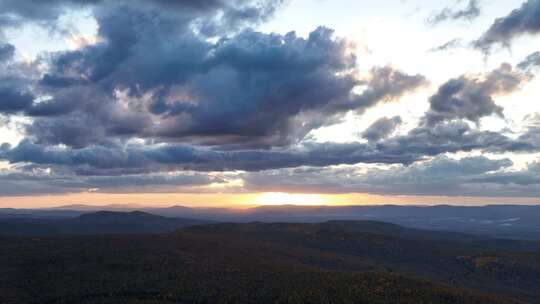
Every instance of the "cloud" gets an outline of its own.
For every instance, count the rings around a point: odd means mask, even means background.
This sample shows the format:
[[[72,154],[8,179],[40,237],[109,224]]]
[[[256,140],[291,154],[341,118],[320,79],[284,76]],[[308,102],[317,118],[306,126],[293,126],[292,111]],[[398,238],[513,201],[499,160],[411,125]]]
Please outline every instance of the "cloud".
[[[162,10],[181,18],[188,16],[192,18],[201,18],[200,23],[201,30],[208,32],[218,31],[222,28],[229,28],[256,23],[265,20],[274,13],[281,4],[281,0],[258,1],[250,0],[245,1],[237,0],[226,1],[222,0],[209,0],[199,1],[195,0],[177,1],[155,0],[118,0],[113,2],[101,0],[32,0],[26,1],[0,0],[0,16],[1,24],[5,26],[18,26],[28,23],[36,23],[54,28],[58,26],[59,18],[71,10],[79,10],[87,8],[93,9],[118,5],[138,7],[148,10]]]
[[[390,138],[384,141],[379,142],[375,145],[377,152],[383,155],[392,155],[395,157],[399,156],[405,159],[411,159],[420,160],[430,156],[436,156],[445,153],[449,153],[479,151],[497,153],[520,152],[530,152],[538,150],[540,142],[531,137],[523,136],[517,139],[512,139],[498,132],[484,131],[473,129],[465,122],[460,120],[455,120],[447,122],[441,122],[433,126],[425,125],[421,125],[409,131],[407,134]]]
[[[115,176],[87,176],[75,175],[54,167],[43,169],[35,166],[23,167],[17,170],[0,172],[0,193],[8,196],[79,192],[126,193],[149,192],[203,192],[212,190],[206,187],[213,185],[220,185],[226,190],[232,180],[242,180],[244,191],[265,192],[280,191],[306,193],[312,192],[323,193],[360,193],[409,195],[467,196],[520,197],[535,197],[540,194],[539,163],[532,163],[527,167],[518,171],[510,170],[512,163],[509,159],[491,159],[481,156],[467,157],[460,159],[439,156],[432,159],[406,166],[396,166],[366,169],[358,166],[316,167],[283,168],[236,174],[228,173],[216,173],[210,174],[189,171]],[[229,190],[238,190],[233,186]]]
[[[137,0],[132,1],[72,0],[22,1],[0,0],[0,20],[6,21],[5,26],[19,26],[31,23],[62,30],[59,20],[67,12],[83,10],[94,17],[98,27],[97,40],[74,49],[40,54],[34,62],[20,62],[13,58],[15,50],[10,43],[0,44],[0,118],[23,117],[20,129],[26,138],[16,145],[3,144],[0,148],[0,159],[10,164],[0,172],[0,194],[57,193],[88,191],[188,191],[217,184],[221,186],[240,175],[246,178],[246,189],[271,189],[280,185],[287,189],[324,189],[331,192],[358,191],[398,193],[479,193],[477,185],[501,185],[489,179],[510,167],[508,160],[491,160],[484,158],[448,159],[444,154],[476,151],[499,154],[511,152],[537,152],[540,147],[540,129],[532,125],[517,137],[479,129],[480,118],[492,115],[503,116],[503,110],[494,100],[495,96],[512,93],[531,77],[528,70],[538,62],[533,53],[515,69],[506,64],[484,75],[464,75],[446,82],[429,100],[430,107],[420,124],[405,134],[393,134],[403,121],[400,116],[380,118],[360,134],[368,141],[342,143],[310,141],[310,131],[342,121],[349,112],[359,115],[382,103],[394,102],[430,83],[424,75],[406,73],[391,66],[373,67],[366,76],[358,71],[355,45],[322,25],[303,37],[291,32],[284,34],[259,32],[254,27],[272,17],[283,1],[234,1],[215,0],[193,1]],[[478,3],[471,0],[466,9],[448,9],[438,14],[439,21],[474,18],[479,12]],[[359,172],[357,164],[377,164],[390,169]],[[434,51],[460,46],[461,40],[453,40]],[[470,189],[465,181],[473,181]]]
[[[158,192],[162,193],[171,192],[205,192],[205,186],[225,184],[230,177],[225,174],[215,174],[211,176],[207,174],[194,172],[175,172],[114,176],[84,176],[76,175],[54,167],[42,168],[31,166],[8,171],[0,171],[0,193],[5,196],[34,195],[90,192],[113,193],[147,193]]]
[[[10,86],[4,87],[0,86],[0,113],[15,113],[25,109],[33,103],[34,97],[30,94],[26,92],[22,92]]]
[[[434,13],[427,21],[429,24],[434,25],[450,20],[465,20],[470,21],[476,19],[481,13],[481,9],[478,0],[469,0],[468,4],[465,8],[461,9],[447,7],[438,12]],[[460,0],[456,1],[459,2],[463,2]]]
[[[513,92],[519,88],[521,84],[529,79],[529,76],[513,70],[509,64],[503,64],[497,69],[492,71],[483,77],[467,76],[465,75],[447,82],[440,86],[438,92],[429,99],[430,107],[424,119],[428,125],[434,125],[441,121],[457,119],[466,119],[473,122],[478,123],[482,117],[492,115],[503,117],[503,108],[497,105],[493,98],[495,95],[508,94]]]
[[[358,79],[356,75],[356,57],[350,42],[335,36],[333,30],[321,26],[311,32],[307,38],[299,37],[293,32],[283,35],[262,33],[247,28],[210,42],[206,34],[194,29],[201,21],[188,11],[180,17],[161,8],[114,5],[102,5],[94,10],[99,28],[100,42],[72,51],[59,52],[51,55],[50,66],[40,81],[41,93],[52,97],[48,100],[32,106],[26,113],[31,116],[40,116],[25,130],[40,143],[64,144],[79,148],[87,145],[104,143],[113,138],[137,137],[165,141],[180,141],[203,145],[213,145],[231,148],[269,148],[275,146],[285,146],[299,141],[313,129],[337,121],[345,113],[352,110],[360,113],[380,102],[396,99],[424,85],[428,81],[422,75],[410,75],[389,67],[373,68],[368,79]],[[87,124],[97,126],[88,135],[83,130]],[[354,89],[362,85],[368,88],[361,94],[356,94]],[[221,26],[224,31],[229,27]]]
[[[515,171],[501,172],[497,174],[493,174],[475,177],[472,181],[479,183],[493,184],[506,185],[514,185],[524,187],[524,186],[531,187],[530,191],[534,191],[534,193],[540,193],[540,187],[537,190],[536,187],[540,186],[540,176],[539,178],[540,168],[540,162],[533,162],[524,169],[519,171]]]
[[[35,97],[31,84],[33,75],[31,75],[26,71],[27,65],[19,63],[13,59],[15,52],[15,48],[12,44],[0,42],[0,115],[20,114],[33,105]]]
[[[488,29],[479,39],[474,42],[475,47],[484,51],[485,52],[489,52],[494,45],[500,45],[509,47],[514,39],[525,34],[529,34],[533,35],[540,32],[540,0],[528,0],[519,7],[506,16],[496,19],[492,25]]]
[[[525,130],[518,138],[520,141],[533,143],[535,145],[540,145],[540,116],[539,112],[534,114],[528,115],[524,121]]]
[[[304,165],[323,166],[344,163],[351,164],[361,162],[411,162],[404,156],[381,155],[373,151],[367,146],[361,143],[339,144],[330,143],[322,144],[310,143],[301,148],[290,148],[273,151],[261,150],[240,150],[228,151],[218,150],[181,144],[167,144],[147,145],[135,144],[122,146],[118,145],[102,145],[78,149],[44,146],[25,140],[14,147],[5,144],[0,150],[0,159],[4,159],[13,164],[33,163],[39,165],[52,165],[63,166],[79,174],[86,175],[118,175],[176,170],[215,171],[241,170],[250,171],[287,167],[296,167]]]
[[[290,130],[296,128],[301,129],[293,119],[303,115],[307,120],[313,111],[319,112],[328,107],[327,115],[334,114],[335,110],[330,108],[335,104],[350,104],[355,95],[351,92],[358,83],[350,71],[355,66],[355,57],[346,51],[347,41],[335,38],[332,30],[321,27],[312,32],[307,39],[299,38],[293,32],[283,36],[275,34],[264,34],[252,31],[245,31],[230,39],[222,40],[215,46],[211,60],[212,67],[202,74],[193,76],[186,86],[194,100],[174,100],[168,103],[164,103],[158,108],[166,123],[156,131],[156,136],[170,138],[193,138],[203,143],[212,144],[235,144],[241,142],[252,146],[281,145],[290,143]],[[305,121],[304,125],[314,126],[312,121]],[[310,129],[306,129],[299,136],[305,135]],[[186,118],[191,123],[185,124]],[[347,110],[355,106],[351,104]]]
[[[364,193],[393,195],[474,196],[513,197],[536,197],[540,191],[540,181],[538,177],[538,164],[536,163],[520,171],[508,171],[513,164],[509,159],[490,159],[482,156],[466,157],[459,159],[455,159],[444,156],[439,156],[430,160],[413,164],[409,166],[393,166],[385,168],[365,168],[358,166],[346,166],[323,168],[306,167],[291,169],[282,169],[248,173],[243,176],[246,189],[251,191],[262,192],[280,191],[306,193],[314,192],[321,193]]]
[[[46,20],[55,19],[65,12],[63,10],[69,6],[93,4],[99,3],[101,0],[46,0],[42,1],[38,0],[23,1],[9,0],[2,0],[0,4],[3,14],[9,15],[13,15],[25,20]]]
[[[12,58],[15,52],[15,47],[12,45],[8,43],[4,43],[0,42],[0,63],[4,62]]]
[[[464,47],[462,39],[458,38],[455,39],[453,39],[439,46],[437,46],[429,50],[429,52],[442,52],[454,49]]]
[[[4,90],[10,101],[3,103],[5,114],[24,115],[32,119],[22,125],[27,138],[14,147],[4,145],[0,151],[0,157],[17,166],[53,166],[80,176],[119,176],[183,170],[210,171],[243,170],[249,171],[306,165],[323,166],[341,163],[374,162],[412,162],[408,155],[385,155],[362,143],[332,144],[298,143],[313,129],[338,121],[349,111],[361,113],[379,103],[392,101],[428,83],[423,75],[411,75],[388,66],[373,68],[365,79],[358,79],[354,47],[349,41],[335,36],[333,30],[323,27],[317,28],[304,38],[292,32],[284,35],[260,33],[248,27],[271,16],[281,1],[186,1],[180,2],[139,0],[137,5],[128,5],[125,1],[111,2],[95,1],[84,4],[90,6],[99,28],[97,42],[74,50],[50,53],[40,56],[27,80],[23,77]],[[50,3],[49,11],[31,11],[23,4],[8,1],[2,3],[9,13],[26,22],[55,22],[65,11],[83,5],[77,1],[58,0]],[[355,90],[359,87],[365,88],[360,94]]]
[[[5,195],[20,195],[93,191],[112,193],[135,192],[197,192],[210,190],[202,188],[213,184],[222,184],[226,187],[228,181],[235,179],[243,180],[243,191],[272,191],[334,193],[358,193],[416,195],[473,196],[534,197],[540,193],[540,182],[538,178],[539,164],[534,163],[519,171],[508,171],[513,163],[507,159],[490,159],[481,156],[453,159],[442,155],[430,160],[416,163],[409,166],[392,166],[387,168],[369,169],[365,170],[357,166],[323,167],[302,167],[287,169],[282,168],[237,174],[224,173],[211,175],[189,171],[115,176],[93,176],[75,175],[55,169],[38,169],[34,166],[29,169],[0,174],[1,185],[0,190]]]
[[[28,168],[33,171],[53,168],[57,175],[67,176],[75,184],[94,177],[98,180],[112,180],[116,177],[125,182],[122,189],[131,189],[128,184],[142,185],[147,180],[151,186],[153,179],[145,179],[149,174],[160,175],[169,172],[198,172],[203,175],[210,172],[246,171],[248,177],[275,172],[301,172],[303,167],[309,167],[315,172],[334,172],[327,178],[321,174],[316,181],[314,174],[313,186],[322,187],[317,191],[354,191],[346,185],[358,185],[348,180],[341,180],[336,177],[351,176],[351,172],[336,170],[332,165],[379,164],[389,164],[417,168],[432,156],[440,159],[444,153],[479,151],[494,153],[523,152],[535,152],[540,148],[540,133],[533,123],[527,132],[515,140],[498,133],[471,129],[467,123],[457,121],[440,123],[434,126],[419,126],[406,134],[375,142],[365,143],[305,143],[300,146],[269,150],[221,150],[184,144],[154,144],[134,143],[121,145],[112,143],[76,149],[60,146],[41,145],[25,140],[13,147],[6,143],[0,147],[0,158],[9,162],[13,168]],[[439,170],[450,176],[458,172],[495,171],[501,163],[484,162],[486,163],[465,163],[457,169],[446,168]],[[365,185],[365,191],[384,191],[375,184]],[[397,167],[390,167],[388,175],[393,171]],[[105,191],[115,192],[114,186]],[[289,190],[288,185],[280,191]],[[393,191],[401,191],[397,186]],[[92,184],[97,187],[97,181]],[[297,188],[307,190],[307,187]],[[290,182],[291,187],[296,183]],[[246,186],[248,190],[255,190]]]
[[[53,165],[62,166],[82,175],[116,175],[157,172],[165,172],[170,170],[217,171],[254,171],[305,166],[322,167],[343,164],[372,163],[393,164],[411,164],[429,157],[447,153],[478,151],[497,153],[538,151],[540,144],[532,130],[517,139],[513,139],[498,133],[471,129],[468,124],[458,121],[454,121],[433,126],[420,126],[403,135],[393,137],[382,141],[365,144],[356,142],[348,143],[324,143],[306,142],[301,145],[268,150],[254,149],[242,149],[226,150],[186,144],[147,144],[141,143],[119,144],[113,142],[76,149],[68,147],[43,145],[25,139],[16,146],[4,145],[0,150],[0,158],[14,164],[32,163],[38,165]]]
[[[45,101],[16,108],[30,116],[39,117],[26,130],[41,142],[63,143],[77,147],[107,141],[108,137],[138,135],[143,137],[168,136],[171,131],[163,129],[142,132],[150,118],[161,110],[162,117],[174,128],[174,120],[183,121],[181,107],[195,99],[175,100],[184,86],[198,95],[207,94],[199,91],[206,89],[209,81],[219,82],[221,76],[228,76],[222,70],[236,75],[234,81],[241,82],[250,77],[257,82],[257,71],[241,71],[225,58],[211,55],[228,45],[234,46],[235,40],[228,44],[225,37],[217,45],[207,41],[211,21],[223,34],[268,18],[282,1],[141,1],[136,5],[123,1],[109,3],[97,1],[83,3],[95,5],[93,12],[99,25],[100,42],[74,51],[59,52],[51,55],[50,66],[34,90],[47,97]],[[31,21],[55,19],[65,8],[82,4],[77,1],[59,1],[47,3],[55,7],[53,13],[42,12],[33,7],[39,15],[34,15],[25,5],[9,1],[2,3],[9,12]],[[219,96],[209,96],[212,100],[201,111],[199,120],[209,108],[214,108],[213,101],[227,107],[225,100],[219,100]],[[254,39],[266,39],[269,52],[281,38],[270,35],[264,38],[262,34]],[[331,71],[326,75],[308,75],[309,80],[325,82]],[[82,131],[89,123],[99,129],[88,136]],[[342,43],[336,40],[334,47],[328,51],[328,56],[341,56],[330,52],[339,51]],[[244,102],[251,97],[239,87],[238,97],[245,99],[233,102]],[[292,45],[283,47],[283,54],[290,50],[291,56],[298,56],[299,49],[295,55]],[[315,54],[309,60],[324,59],[325,54]],[[248,30],[238,40],[249,37]],[[338,85],[340,79],[329,79]],[[162,98],[174,104],[169,107]],[[346,81],[353,82],[348,75],[342,86]],[[326,67],[322,62],[319,71]],[[253,56],[257,56],[257,50],[253,50]],[[121,101],[118,95],[126,95]],[[316,36],[310,42],[315,44]],[[217,79],[210,79],[215,74]]]
[[[19,166],[20,171],[4,173],[0,178],[20,187],[4,190],[6,195],[15,195],[23,187],[22,193],[39,193],[48,187],[57,192],[75,192],[98,188],[102,192],[145,191],[187,191],[193,187],[224,183],[232,179],[242,179],[245,183],[243,189],[249,191],[280,191],[330,193],[366,192],[373,193],[421,195],[484,195],[476,185],[503,184],[496,181],[506,175],[501,169],[509,168],[513,163],[507,159],[493,160],[482,157],[470,157],[459,160],[451,159],[445,156],[438,156],[433,159],[406,165],[392,166],[386,169],[370,169],[366,171],[356,166],[329,167],[330,164],[354,164],[359,160],[365,159],[371,154],[360,149],[361,145],[316,145],[303,152],[289,153],[272,153],[268,151],[203,152],[186,146],[142,147],[128,147],[123,150],[103,147],[94,150],[86,148],[80,151],[50,150],[44,151],[29,142],[13,149],[3,146],[3,154],[19,160],[32,160],[35,165]],[[226,173],[208,175],[191,169],[228,169],[241,166],[245,169],[255,169],[239,175]],[[165,170],[152,173],[144,171],[149,168]],[[296,165],[289,169],[284,168],[286,164]],[[535,181],[531,172],[530,184]],[[496,195],[505,196],[500,190]],[[69,170],[78,167],[76,173]],[[356,151],[354,158],[351,151]]]
[[[418,74],[414,75],[410,75],[395,69],[389,66],[377,67],[371,69],[371,75],[368,79],[361,82],[367,88],[356,99],[352,108],[357,108],[364,110],[380,102],[385,102],[399,99],[401,97],[406,93],[408,93],[425,86],[429,83],[425,76]]]
[[[387,137],[403,122],[400,116],[396,116],[391,118],[384,117],[379,119],[369,126],[365,131],[361,133],[362,137],[371,141],[378,141]]]
[[[540,66],[540,52],[534,52],[526,57],[526,58],[517,65],[518,68],[524,70],[529,70],[535,67]]]

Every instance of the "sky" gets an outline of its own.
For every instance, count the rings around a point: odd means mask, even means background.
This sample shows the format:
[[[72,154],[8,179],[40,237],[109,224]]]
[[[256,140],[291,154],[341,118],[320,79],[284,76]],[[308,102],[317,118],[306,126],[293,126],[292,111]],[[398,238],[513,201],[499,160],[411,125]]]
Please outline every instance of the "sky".
[[[122,204],[212,206],[242,206],[288,204],[316,205],[391,204],[540,204],[540,21],[540,0],[392,0],[376,2],[364,0],[213,0],[197,1],[131,0],[68,0],[26,1],[0,0],[0,207],[30,208],[75,204]]]

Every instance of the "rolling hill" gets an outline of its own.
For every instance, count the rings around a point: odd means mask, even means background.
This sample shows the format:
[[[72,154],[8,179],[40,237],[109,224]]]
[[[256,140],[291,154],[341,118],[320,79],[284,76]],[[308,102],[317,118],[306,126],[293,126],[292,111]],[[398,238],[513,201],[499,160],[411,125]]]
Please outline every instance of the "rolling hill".
[[[23,236],[44,236],[67,235],[96,234],[154,233],[169,232],[187,226],[211,223],[211,221],[180,218],[169,218],[138,211],[127,212],[99,211],[98,212],[88,213],[71,218],[34,218],[22,217],[0,219],[0,235]]]
[[[243,223],[255,221],[266,222],[314,223],[332,220],[370,220],[394,223],[402,226],[422,229],[459,232],[495,238],[508,238],[540,241],[540,206],[500,205],[472,206],[452,206],[446,205],[424,206],[407,206],[391,205],[369,206],[296,206],[292,205],[274,206],[265,206],[243,209],[219,208],[192,208],[178,205],[169,207],[152,208],[135,205],[108,205],[104,206],[71,205],[56,208],[44,209],[0,209],[0,219],[28,218],[43,219],[73,218],[89,212],[97,212],[101,210],[124,212],[139,210],[145,212],[171,218],[185,218],[221,222],[236,222]]]
[[[103,235],[80,235],[45,237],[0,237],[0,302],[6,303],[328,303],[540,303],[540,244],[533,242],[490,239],[458,233],[438,232],[406,228],[397,225],[370,221],[331,221],[323,223],[220,223],[185,227],[173,232],[157,234]],[[77,221],[103,219],[102,213],[85,216]],[[149,215],[136,213],[135,217],[148,217]],[[117,218],[120,214],[105,214]]]

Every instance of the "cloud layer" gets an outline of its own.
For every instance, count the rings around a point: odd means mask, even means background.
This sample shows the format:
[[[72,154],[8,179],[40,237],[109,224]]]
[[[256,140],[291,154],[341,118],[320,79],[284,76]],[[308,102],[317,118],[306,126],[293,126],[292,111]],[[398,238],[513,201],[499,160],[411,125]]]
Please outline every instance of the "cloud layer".
[[[292,31],[283,34],[262,32],[256,26],[271,19],[284,4],[280,0],[250,1],[79,0],[23,1],[0,0],[0,27],[15,32],[29,25],[45,27],[52,33],[67,33],[61,17],[74,11],[84,11],[94,19],[98,28],[96,40],[67,50],[40,53],[34,60],[21,60],[17,49],[8,41],[0,42],[0,115],[3,121],[15,120],[23,139],[17,144],[0,143],[0,195],[20,195],[93,191],[114,192],[159,192],[212,191],[212,187],[228,191],[283,191],[339,193],[354,192],[419,195],[480,195],[483,189],[490,189],[494,196],[504,196],[504,189],[519,196],[534,196],[537,188],[518,193],[523,187],[537,184],[535,163],[520,171],[512,170],[513,163],[503,155],[510,153],[538,153],[540,148],[540,129],[534,123],[518,133],[488,131],[481,126],[486,117],[505,118],[505,110],[496,98],[517,92],[531,80],[540,61],[538,53],[533,53],[515,67],[507,63],[487,73],[461,75],[443,82],[425,101],[429,106],[418,122],[410,122],[401,115],[379,117],[365,129],[356,130],[357,138],[346,142],[318,142],[312,134],[319,129],[343,122],[349,114],[359,119],[376,107],[390,103],[397,103],[410,94],[431,88],[427,77],[387,65],[360,69],[355,45],[326,26],[319,26],[303,37]],[[529,0],[507,16],[498,19],[473,46],[488,51],[495,45],[508,45],[518,36],[538,33],[535,23],[540,1]],[[465,7],[449,7],[435,14],[430,21],[433,25],[448,20],[473,20],[482,12],[478,1],[470,0]],[[449,154],[490,153],[494,158],[464,156],[461,160]],[[462,46],[462,40],[456,39],[432,51]]]

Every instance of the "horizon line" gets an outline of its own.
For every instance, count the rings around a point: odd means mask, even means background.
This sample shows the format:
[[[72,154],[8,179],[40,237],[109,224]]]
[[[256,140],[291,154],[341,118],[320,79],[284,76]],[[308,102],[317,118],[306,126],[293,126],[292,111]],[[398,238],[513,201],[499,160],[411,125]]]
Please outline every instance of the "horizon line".
[[[0,209],[31,210],[77,210],[77,208],[87,208],[94,211],[102,209],[99,208],[110,208],[123,209],[135,211],[139,208],[144,209],[159,209],[176,208],[199,209],[217,209],[240,210],[246,210],[258,208],[277,208],[292,207],[315,208],[325,207],[332,208],[363,207],[382,207],[386,206],[407,207],[422,207],[426,208],[435,207],[454,207],[477,208],[493,206],[504,206],[515,207],[519,206],[524,207],[539,207],[540,204],[526,204],[504,203],[498,204],[491,203],[475,205],[439,203],[441,204],[404,204],[394,203],[372,204],[348,204],[342,205],[320,204],[307,205],[299,204],[264,204],[242,205],[220,206],[189,206],[177,204],[156,206],[139,204],[108,204],[100,205],[80,204],[71,204],[46,207],[25,208],[7,207],[0,207]]]

